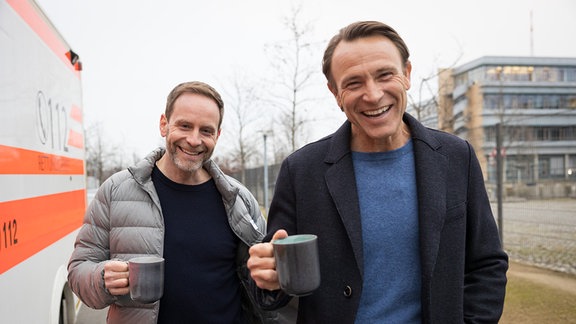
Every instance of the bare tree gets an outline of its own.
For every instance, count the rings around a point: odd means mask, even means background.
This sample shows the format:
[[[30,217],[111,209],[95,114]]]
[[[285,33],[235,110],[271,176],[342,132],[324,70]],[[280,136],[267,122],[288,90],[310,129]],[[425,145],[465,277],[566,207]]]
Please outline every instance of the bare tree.
[[[447,98],[439,98],[447,91],[452,91],[449,89],[439,89],[435,90],[431,83],[438,83],[437,79],[442,78],[442,73],[449,71],[459,62],[463,54],[461,50],[450,66],[446,68],[439,69],[418,80],[418,95],[416,99],[411,93],[408,93],[408,97],[411,110],[415,115],[416,119],[424,123],[427,116],[434,115],[435,117],[438,113],[440,119],[451,115],[439,110],[443,110],[445,105],[443,101]],[[450,128],[452,126],[452,122],[440,121],[438,127],[439,128],[447,127],[446,124],[450,124]]]
[[[233,144],[231,149],[227,157],[221,158],[221,162],[226,162],[226,168],[232,171],[242,171],[242,177],[241,181],[245,183],[245,176],[244,171],[255,158],[258,151],[257,146],[257,142],[260,137],[256,136],[262,128],[258,123],[262,124],[261,102],[258,92],[259,87],[254,83],[248,80],[246,76],[235,75],[230,86],[223,89],[231,89],[231,91],[224,90],[224,94],[227,98],[226,103],[226,112],[225,116],[227,124],[225,130],[231,136]]]
[[[293,8],[290,16],[285,18],[285,25],[291,34],[289,39],[265,46],[271,58],[273,69],[276,73],[272,83],[270,104],[277,108],[280,112],[274,121],[276,126],[273,134],[277,151],[275,155],[277,159],[281,159],[298,148],[301,141],[305,141],[307,136],[304,125],[309,122],[306,104],[314,100],[312,96],[306,94],[306,90],[310,87],[315,76],[320,74],[316,64],[312,65],[316,56],[315,50],[317,43],[313,43],[308,39],[312,31],[311,22],[305,23],[301,22],[301,7]]]
[[[93,177],[98,181],[98,185],[105,181],[110,175],[120,170],[124,167],[123,162],[123,156],[119,147],[112,144],[104,139],[102,127],[100,123],[95,123],[87,128],[85,132],[85,147],[87,176]]]

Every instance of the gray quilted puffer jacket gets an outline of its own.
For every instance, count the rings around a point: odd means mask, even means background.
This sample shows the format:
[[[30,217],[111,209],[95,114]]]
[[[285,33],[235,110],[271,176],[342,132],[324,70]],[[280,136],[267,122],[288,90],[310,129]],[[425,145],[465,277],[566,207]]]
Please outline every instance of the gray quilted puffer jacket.
[[[106,260],[128,260],[132,257],[150,255],[163,256],[164,231],[163,218],[160,202],[151,178],[151,173],[155,163],[165,153],[164,149],[158,148],[134,166],[115,174],[105,181],[90,204],[84,218],[84,223],[80,230],[75,243],[75,248],[68,265],[68,280],[73,291],[89,307],[99,309],[109,306],[108,323],[133,323],[144,324],[157,322],[160,301],[150,304],[140,304],[131,300],[129,296],[113,296],[105,291],[102,273]],[[250,289],[249,285],[254,283],[248,280],[249,273],[245,266],[249,246],[261,241],[266,232],[266,224],[256,200],[248,190],[236,180],[224,174],[213,161],[209,160],[203,166],[209,172],[222,196],[230,226],[242,242],[239,246],[237,257],[237,271],[245,290]],[[261,312],[254,308],[249,294],[243,292],[243,308],[253,315],[252,322],[274,322],[275,314]]]

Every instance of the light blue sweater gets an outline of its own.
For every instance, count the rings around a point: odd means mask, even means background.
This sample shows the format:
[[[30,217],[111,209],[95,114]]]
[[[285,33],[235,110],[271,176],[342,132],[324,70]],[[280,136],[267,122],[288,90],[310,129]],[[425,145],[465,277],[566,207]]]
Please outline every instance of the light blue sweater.
[[[356,152],[352,154],[359,198],[362,227],[364,262],[363,287],[360,303],[355,323],[421,323],[421,273],[419,251],[417,190],[412,140],[403,147],[393,151],[378,153],[364,153]]]

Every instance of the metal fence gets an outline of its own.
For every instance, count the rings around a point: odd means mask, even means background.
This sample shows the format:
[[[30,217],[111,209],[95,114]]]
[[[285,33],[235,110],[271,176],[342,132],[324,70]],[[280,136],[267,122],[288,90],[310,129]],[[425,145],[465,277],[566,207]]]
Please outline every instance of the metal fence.
[[[280,168],[280,164],[276,164],[268,166],[268,195],[264,195],[264,168],[262,167],[251,169],[247,169],[242,172],[233,173],[232,176],[242,182],[252,193],[259,202],[262,207],[266,210],[269,205],[270,201],[265,202],[266,197],[271,200],[274,190],[277,176]]]
[[[576,274],[576,200],[574,196],[566,198],[553,198],[557,196],[567,197],[563,194],[553,194],[554,190],[540,189],[541,194],[535,195],[536,199],[519,197],[515,191],[509,189],[503,205],[503,241],[504,247],[512,260],[547,268],[567,273]],[[243,176],[240,172],[232,175],[242,181],[252,192],[263,207],[268,206],[264,201],[264,191],[263,168],[246,169]],[[280,166],[276,164],[268,167],[268,196],[270,200],[274,190],[275,182]],[[530,188],[552,188],[561,187],[560,193],[565,193],[566,183],[559,185],[540,184]],[[497,213],[496,200],[491,196],[494,216],[498,217]],[[492,191],[488,184],[488,192]]]
[[[576,199],[570,198],[562,199],[530,200],[514,200],[503,202],[503,239],[504,247],[511,259],[567,273],[576,274]],[[496,210],[495,202],[491,209]]]

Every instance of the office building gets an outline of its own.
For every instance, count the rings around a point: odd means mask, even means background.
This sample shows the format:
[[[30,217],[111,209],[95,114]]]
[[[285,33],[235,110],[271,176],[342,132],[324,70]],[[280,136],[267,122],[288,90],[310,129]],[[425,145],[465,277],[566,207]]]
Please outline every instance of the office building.
[[[438,108],[437,125],[439,129],[447,131],[467,140],[473,145],[481,164],[488,185],[496,182],[497,134],[501,134],[501,153],[503,157],[504,182],[509,195],[548,197],[576,196],[576,58],[526,57],[502,57],[486,56],[451,69],[444,69],[439,72],[437,104]]]

